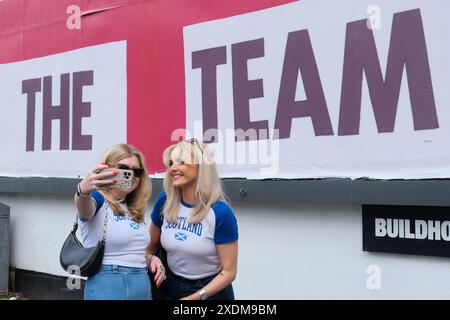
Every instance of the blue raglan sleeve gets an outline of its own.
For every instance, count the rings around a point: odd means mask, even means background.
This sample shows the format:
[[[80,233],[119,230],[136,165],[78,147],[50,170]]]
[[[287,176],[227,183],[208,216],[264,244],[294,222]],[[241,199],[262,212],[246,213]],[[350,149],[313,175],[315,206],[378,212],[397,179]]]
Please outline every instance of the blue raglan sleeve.
[[[161,228],[163,223],[163,207],[166,200],[166,196],[165,192],[161,192],[155,202],[151,216],[152,222],[159,228]]]
[[[237,220],[232,210],[229,205],[222,201],[217,201],[213,206],[213,210],[215,214],[216,220],[214,243],[217,245],[228,243],[238,240],[238,229]]]
[[[95,210],[94,217],[102,206],[105,200],[103,195],[97,191],[95,191],[91,193],[91,197],[94,199],[96,208]],[[80,220],[80,221],[84,222],[88,221],[88,219],[84,219],[78,216]]]
[[[95,215],[103,205],[105,200],[103,195],[99,192],[97,191],[95,191],[91,193],[92,198],[94,198],[96,204],[96,208]]]

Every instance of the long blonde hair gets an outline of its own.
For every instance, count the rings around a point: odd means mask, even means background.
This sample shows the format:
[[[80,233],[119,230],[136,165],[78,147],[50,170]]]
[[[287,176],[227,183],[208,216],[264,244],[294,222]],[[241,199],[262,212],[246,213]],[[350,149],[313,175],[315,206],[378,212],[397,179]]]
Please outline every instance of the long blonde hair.
[[[163,209],[164,215],[169,222],[178,223],[178,213],[182,197],[181,189],[174,186],[170,174],[170,156],[174,154],[177,158],[184,159],[188,159],[189,163],[193,162],[199,165],[195,194],[196,203],[193,208],[194,212],[189,221],[194,224],[199,223],[207,214],[213,204],[219,200],[227,201],[226,197],[223,193],[221,183],[212,154],[205,144],[201,143],[194,139],[188,141],[182,141],[167,148],[163,154],[163,160],[168,169],[163,184],[167,197]]]
[[[137,157],[140,165],[144,170],[140,178],[138,186],[131,193],[127,194],[125,201],[126,201],[130,218],[135,221],[140,223],[144,220],[144,216],[148,200],[151,194],[151,182],[149,178],[147,167],[146,167],[144,155],[136,148],[127,144],[116,144],[109,148],[104,154],[102,158],[103,163],[115,166],[121,160],[133,156]],[[121,208],[119,203],[109,191],[101,191],[109,206],[119,215],[125,215],[125,211]]]

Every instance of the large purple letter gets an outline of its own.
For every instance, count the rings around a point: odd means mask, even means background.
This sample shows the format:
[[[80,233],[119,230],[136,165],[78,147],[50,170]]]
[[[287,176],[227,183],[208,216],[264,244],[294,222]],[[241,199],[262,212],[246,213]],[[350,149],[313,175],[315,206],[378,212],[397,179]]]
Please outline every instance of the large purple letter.
[[[35,79],[31,79],[22,81],[22,94],[27,93],[27,118],[26,141],[26,151],[34,151],[35,122],[36,96],[35,98],[36,92],[41,91],[41,81],[40,77]]]
[[[58,119],[60,122],[60,150],[65,150],[69,149],[69,109],[70,77],[70,73],[61,74],[60,106],[52,106],[52,77],[48,76],[44,77],[43,84],[43,123],[42,150],[51,150],[52,119]]]
[[[73,73],[73,108],[72,131],[72,150],[92,150],[92,135],[82,135],[82,117],[90,117],[91,113],[91,102],[82,102],[82,94],[83,86],[93,85],[93,71],[91,70],[89,71],[85,71],[77,72]]]
[[[333,131],[319,75],[309,36],[307,29],[298,31],[290,32],[288,36],[285,55],[276,115],[275,128],[279,130],[279,139],[290,138],[292,118],[305,117],[310,117],[313,125],[316,136],[329,135],[333,135]],[[295,101],[296,90],[299,71],[300,69],[307,100],[303,101]]]
[[[263,83],[262,79],[252,80],[248,80],[248,71],[247,60],[264,56],[264,38],[238,43],[232,45],[232,62],[233,84],[234,117],[235,129],[241,129],[245,131],[249,129],[255,130],[256,135],[251,136],[236,135],[236,141],[255,139],[268,139],[268,120],[250,122],[249,100],[255,98],[263,97]]]
[[[385,81],[383,79],[380,64],[372,31],[368,28],[366,19],[347,24],[347,31],[341,97],[339,126],[338,135],[354,135],[359,134],[363,72],[365,72],[370,96],[377,126],[379,132],[393,132],[395,123],[403,71],[406,67],[411,106],[415,130],[435,129],[439,127],[434,98],[426,44],[420,9],[394,14]]]
[[[201,68],[202,86],[202,106],[203,128],[203,132],[210,130],[217,130],[218,126],[217,111],[217,75],[216,71],[217,65],[226,64],[226,46],[212,48],[200,51],[192,52],[192,69]],[[214,139],[207,139],[203,142],[214,142]]]

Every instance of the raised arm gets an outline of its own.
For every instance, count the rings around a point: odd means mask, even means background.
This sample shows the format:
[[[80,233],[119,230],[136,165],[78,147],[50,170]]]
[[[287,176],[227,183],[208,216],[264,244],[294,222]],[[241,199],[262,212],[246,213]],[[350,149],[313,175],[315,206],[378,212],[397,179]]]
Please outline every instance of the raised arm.
[[[115,172],[100,172],[108,167],[108,165],[100,164],[93,171],[89,172],[86,176],[77,186],[77,191],[74,197],[74,202],[79,214],[80,218],[87,220],[88,219],[92,218],[95,213],[96,208],[95,205],[95,201],[90,195],[93,191],[98,190],[104,190],[108,188],[108,185],[113,184],[116,180],[112,178],[115,176]]]

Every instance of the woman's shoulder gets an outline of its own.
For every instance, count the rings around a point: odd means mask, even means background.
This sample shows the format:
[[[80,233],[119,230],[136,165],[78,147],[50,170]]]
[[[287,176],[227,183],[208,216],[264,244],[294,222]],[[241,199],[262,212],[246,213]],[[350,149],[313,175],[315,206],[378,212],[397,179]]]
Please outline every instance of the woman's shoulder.
[[[97,191],[93,191],[91,194],[91,197],[94,199],[95,203],[96,209],[95,213],[97,213],[101,207],[102,207],[105,202],[105,198],[101,193]]]
[[[159,225],[162,221],[162,214],[164,205],[167,197],[165,192],[161,192],[158,196],[154,204],[153,209],[151,213],[152,220]]]
[[[159,199],[163,199],[167,198],[167,195],[165,191],[161,191],[158,195],[157,197],[157,201]]]
[[[214,203],[212,207],[215,215],[215,230],[214,241],[216,245],[228,243],[238,240],[238,231],[237,220],[235,215],[229,204],[226,201],[220,200]]]
[[[167,197],[166,193],[163,191],[159,193],[155,201],[155,204],[164,204],[165,200],[166,202]]]
[[[92,197],[96,200],[104,200],[104,196],[98,191],[94,191],[91,193],[91,197]]]
[[[214,203],[213,202],[212,208],[216,216],[226,216],[230,215],[234,216],[234,213],[231,207],[226,201],[222,200],[219,200]]]

